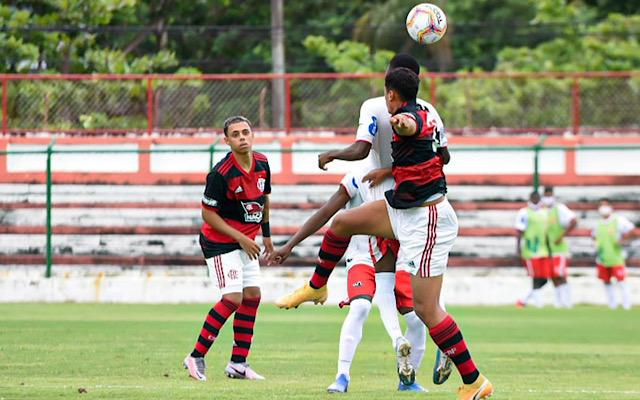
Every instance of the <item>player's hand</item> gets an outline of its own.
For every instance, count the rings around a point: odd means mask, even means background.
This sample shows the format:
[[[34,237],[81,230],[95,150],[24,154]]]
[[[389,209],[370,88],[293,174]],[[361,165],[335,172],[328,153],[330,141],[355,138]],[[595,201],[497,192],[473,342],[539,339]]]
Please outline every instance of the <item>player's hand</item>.
[[[323,170],[327,171],[326,165],[334,160],[332,153],[332,151],[328,151],[318,155],[318,167]]]
[[[391,175],[391,168],[381,168],[379,169],[375,169],[371,171],[364,176],[362,180],[364,182],[368,182],[371,189],[379,185],[387,178]]]
[[[267,265],[278,265],[283,263],[288,257],[291,253],[292,249],[285,245],[282,247],[271,252],[270,256],[269,254]]]
[[[562,242],[564,238],[564,236],[561,236],[555,240],[554,244],[556,245],[560,245]]]
[[[266,259],[268,260],[269,256],[273,253],[274,249],[271,237],[263,237],[263,242],[264,248],[262,256]]]
[[[260,252],[260,247],[257,243],[246,236],[243,235],[238,241],[242,249],[248,254],[251,259],[258,259]]]
[[[406,119],[407,117],[401,114],[397,115],[395,115],[391,117],[390,122],[392,126],[397,130],[395,131],[404,131],[408,129],[408,123]]]

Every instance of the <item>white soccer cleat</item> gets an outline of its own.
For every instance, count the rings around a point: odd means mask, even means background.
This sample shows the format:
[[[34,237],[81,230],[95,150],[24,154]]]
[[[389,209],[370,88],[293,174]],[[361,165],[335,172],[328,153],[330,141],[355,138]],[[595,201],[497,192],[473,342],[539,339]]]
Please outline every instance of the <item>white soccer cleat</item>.
[[[400,381],[403,385],[410,386],[414,384],[415,380],[415,370],[409,359],[411,352],[411,344],[407,339],[401,336],[396,341],[396,347],[395,345],[397,360],[397,364],[398,374]]]
[[[195,379],[199,381],[207,381],[205,374],[206,367],[204,358],[200,357],[199,358],[193,357],[190,354],[185,357],[183,364],[184,368],[188,370],[190,376]]]
[[[225,374],[230,378],[236,379],[259,380],[265,380],[265,378],[253,370],[246,362],[240,363],[229,362],[225,368]]]
[[[336,381],[330,385],[327,389],[328,394],[329,393],[346,393],[348,390],[349,382],[350,380],[348,376],[344,374],[339,374],[341,375],[337,376]]]

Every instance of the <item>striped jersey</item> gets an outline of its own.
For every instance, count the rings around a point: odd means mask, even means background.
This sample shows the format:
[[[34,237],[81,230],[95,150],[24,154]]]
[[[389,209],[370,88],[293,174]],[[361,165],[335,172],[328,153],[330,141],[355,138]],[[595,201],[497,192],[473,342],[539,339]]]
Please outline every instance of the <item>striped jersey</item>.
[[[253,240],[259,231],[263,216],[263,212],[267,194],[271,193],[271,175],[268,161],[265,155],[257,152],[252,153],[253,161],[250,170],[246,172],[239,164],[231,151],[207,174],[205,189],[202,200],[202,207],[215,211],[229,225]],[[202,225],[200,235],[200,243],[205,259],[221,254],[227,253],[241,248],[238,242],[228,236],[217,231],[205,221]]]

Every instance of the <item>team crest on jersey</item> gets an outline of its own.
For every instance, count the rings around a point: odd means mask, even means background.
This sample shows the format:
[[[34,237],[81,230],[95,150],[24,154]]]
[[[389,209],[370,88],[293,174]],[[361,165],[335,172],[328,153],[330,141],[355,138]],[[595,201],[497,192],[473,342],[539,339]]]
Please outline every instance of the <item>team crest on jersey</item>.
[[[262,192],[264,192],[265,186],[265,179],[263,178],[258,178],[257,183],[257,188]]]
[[[377,118],[374,116],[372,116],[372,121],[370,125],[368,126],[368,130],[371,135],[374,136],[376,135],[378,131]]]
[[[263,210],[264,206],[263,206],[257,202],[241,202],[244,210],[244,216],[245,222],[258,223],[262,222]]]

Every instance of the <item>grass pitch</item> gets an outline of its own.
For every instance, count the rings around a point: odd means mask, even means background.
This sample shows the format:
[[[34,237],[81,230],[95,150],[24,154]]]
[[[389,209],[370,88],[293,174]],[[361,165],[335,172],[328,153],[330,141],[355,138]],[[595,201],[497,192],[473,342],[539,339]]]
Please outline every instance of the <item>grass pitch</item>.
[[[342,397],[324,393],[335,376],[339,330],[346,311],[333,306],[310,306],[286,312],[267,304],[260,308],[250,361],[253,367],[268,379],[261,382],[230,380],[222,374],[231,351],[231,324],[227,324],[207,357],[209,381],[202,383],[189,379],[181,364],[183,357],[191,350],[209,305],[12,304],[0,304],[0,399],[317,399]],[[593,307],[579,307],[573,310],[535,309],[520,310],[508,307],[451,307],[451,311],[461,326],[477,364],[495,385],[494,399],[640,399],[640,310],[624,311]],[[391,344],[374,309],[369,319],[351,373],[351,385],[345,398],[367,400],[397,398],[455,399],[455,390],[461,381],[456,371],[444,386],[435,386],[429,381],[435,348],[430,340],[423,369],[417,379],[431,390],[429,394],[398,393]]]

